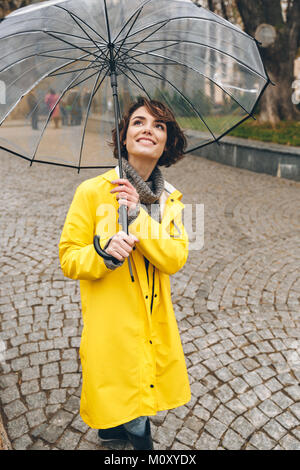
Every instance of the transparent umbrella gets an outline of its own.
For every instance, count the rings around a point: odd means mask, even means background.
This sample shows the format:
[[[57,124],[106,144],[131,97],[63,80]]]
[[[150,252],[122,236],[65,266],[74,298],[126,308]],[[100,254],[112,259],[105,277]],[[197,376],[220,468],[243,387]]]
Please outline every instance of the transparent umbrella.
[[[96,168],[110,168],[115,166],[109,142],[112,128],[116,128],[126,107],[139,96],[160,100],[172,109],[178,122],[186,132],[188,144],[186,153],[218,141],[240,123],[253,116],[254,108],[270,81],[262,61],[256,40],[234,25],[213,13],[186,0],[53,0],[20,9],[4,18],[0,25],[0,148],[34,163],[46,163],[79,169]],[[126,208],[121,213],[122,227],[127,230]],[[121,153],[119,148],[120,177],[123,176]]]

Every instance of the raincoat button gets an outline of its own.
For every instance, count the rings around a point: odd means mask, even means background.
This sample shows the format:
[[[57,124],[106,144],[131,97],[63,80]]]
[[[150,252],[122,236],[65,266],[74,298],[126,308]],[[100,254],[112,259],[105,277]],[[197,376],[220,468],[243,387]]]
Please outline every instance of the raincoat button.
[[[147,294],[145,298],[148,299],[148,295]]]
[[[154,388],[154,385],[152,384],[149,386],[152,388]]]
[[[155,294],[154,297],[157,297],[157,294]]]
[[[133,247],[133,251],[137,250],[136,249],[136,247]]]
[[[150,341],[149,341],[151,345],[152,343],[151,339]]]
[[[171,202],[174,202],[174,199],[171,199]]]

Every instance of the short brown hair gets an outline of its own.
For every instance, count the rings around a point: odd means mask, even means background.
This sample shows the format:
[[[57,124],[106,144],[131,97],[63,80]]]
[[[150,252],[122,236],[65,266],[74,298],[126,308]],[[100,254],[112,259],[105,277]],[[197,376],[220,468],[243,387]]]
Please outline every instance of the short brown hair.
[[[157,165],[169,167],[184,157],[184,153],[187,143],[186,138],[178,124],[172,111],[164,104],[159,101],[153,100],[149,100],[143,97],[139,97],[136,102],[133,102],[124,116],[119,125],[121,150],[122,157],[128,160],[128,156],[126,146],[124,145],[131,116],[138,108],[145,106],[151,115],[162,122],[166,123],[167,129],[167,138],[166,149],[158,161]],[[112,136],[113,140],[112,145],[114,149],[113,152],[115,158],[118,158],[117,135],[116,128],[112,132]]]

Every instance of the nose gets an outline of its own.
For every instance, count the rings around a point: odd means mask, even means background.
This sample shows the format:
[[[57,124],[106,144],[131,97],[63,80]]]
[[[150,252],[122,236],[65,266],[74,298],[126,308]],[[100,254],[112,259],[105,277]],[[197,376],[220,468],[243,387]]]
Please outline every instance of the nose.
[[[144,130],[143,128],[144,133],[148,133],[152,134],[152,132],[151,125],[149,123],[145,123]]]

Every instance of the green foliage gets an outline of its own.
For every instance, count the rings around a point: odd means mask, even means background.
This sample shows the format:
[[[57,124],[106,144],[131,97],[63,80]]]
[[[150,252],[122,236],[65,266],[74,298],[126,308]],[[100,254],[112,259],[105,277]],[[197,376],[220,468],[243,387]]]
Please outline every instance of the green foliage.
[[[274,128],[268,124],[258,124],[257,122],[253,123],[248,121],[239,126],[230,133],[229,135],[243,138],[275,143],[280,144],[294,146],[300,146],[300,123],[296,121],[290,121],[282,122]]]

